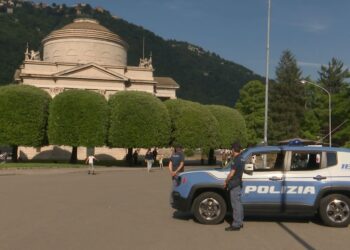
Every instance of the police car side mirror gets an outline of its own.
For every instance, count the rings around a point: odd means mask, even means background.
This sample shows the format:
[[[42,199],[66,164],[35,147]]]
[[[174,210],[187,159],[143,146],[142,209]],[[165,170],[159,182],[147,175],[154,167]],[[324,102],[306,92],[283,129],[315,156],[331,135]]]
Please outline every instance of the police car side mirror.
[[[246,165],[245,163],[244,169],[244,173],[248,174],[249,175],[253,175],[254,167],[254,165],[249,163],[247,163]]]

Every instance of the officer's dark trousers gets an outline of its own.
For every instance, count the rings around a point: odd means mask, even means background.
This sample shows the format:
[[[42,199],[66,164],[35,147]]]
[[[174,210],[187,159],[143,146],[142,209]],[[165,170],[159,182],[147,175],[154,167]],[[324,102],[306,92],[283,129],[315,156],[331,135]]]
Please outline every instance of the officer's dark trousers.
[[[243,213],[243,207],[241,201],[241,187],[239,186],[230,190],[230,193],[231,205],[233,209],[233,219],[232,226],[235,227],[240,227],[243,223],[244,214]]]

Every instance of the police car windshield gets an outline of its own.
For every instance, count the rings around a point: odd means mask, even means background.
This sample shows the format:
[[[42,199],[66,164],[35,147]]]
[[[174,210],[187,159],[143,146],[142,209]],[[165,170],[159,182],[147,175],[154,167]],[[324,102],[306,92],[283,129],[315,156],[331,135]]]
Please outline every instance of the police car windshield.
[[[227,162],[227,163],[223,168],[224,170],[230,168],[231,166],[231,164],[230,164],[234,159],[235,158],[231,158],[231,160]],[[244,159],[247,151],[248,153],[249,148],[244,149],[242,152],[241,150],[240,156],[241,154]]]

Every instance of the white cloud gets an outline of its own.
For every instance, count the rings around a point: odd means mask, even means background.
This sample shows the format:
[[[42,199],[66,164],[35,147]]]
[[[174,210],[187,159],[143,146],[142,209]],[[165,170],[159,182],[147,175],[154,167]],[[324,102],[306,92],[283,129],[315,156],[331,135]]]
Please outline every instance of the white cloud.
[[[164,5],[167,9],[172,10],[181,10],[182,7],[181,4],[174,2],[167,2],[165,3],[164,4]]]
[[[329,24],[327,24],[324,22],[323,22],[316,20],[305,21],[307,20],[303,21],[305,22],[294,23],[290,25],[297,27],[298,27],[302,29],[307,32],[314,33],[319,33],[325,31],[329,28]]]
[[[306,31],[311,32],[321,32],[328,29],[328,25],[323,24],[319,23],[308,23],[303,26]]]
[[[307,62],[299,61],[296,63],[300,66],[314,68],[319,68],[323,65],[319,63]]]

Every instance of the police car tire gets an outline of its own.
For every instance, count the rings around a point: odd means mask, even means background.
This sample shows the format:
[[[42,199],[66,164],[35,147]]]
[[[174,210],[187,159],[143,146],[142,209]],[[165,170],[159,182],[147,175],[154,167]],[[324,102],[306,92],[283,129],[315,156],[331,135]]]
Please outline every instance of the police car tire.
[[[227,206],[225,201],[223,197],[219,194],[214,192],[205,192],[196,197],[193,203],[192,210],[195,218],[199,223],[211,225],[218,224],[222,222],[226,215],[227,210]],[[210,219],[208,219],[203,216],[202,215],[200,211],[200,204],[209,199],[209,200],[213,200],[217,203],[216,205],[220,208],[220,212],[218,216]]]
[[[346,204],[347,204],[348,207],[350,207],[350,199],[346,196],[338,194],[331,194],[321,199],[320,204],[319,213],[321,218],[325,225],[333,227],[346,227],[349,225],[350,221],[350,215],[345,221],[341,222],[335,222],[331,220],[327,214],[327,209],[328,205],[332,203],[334,200],[338,200]]]

